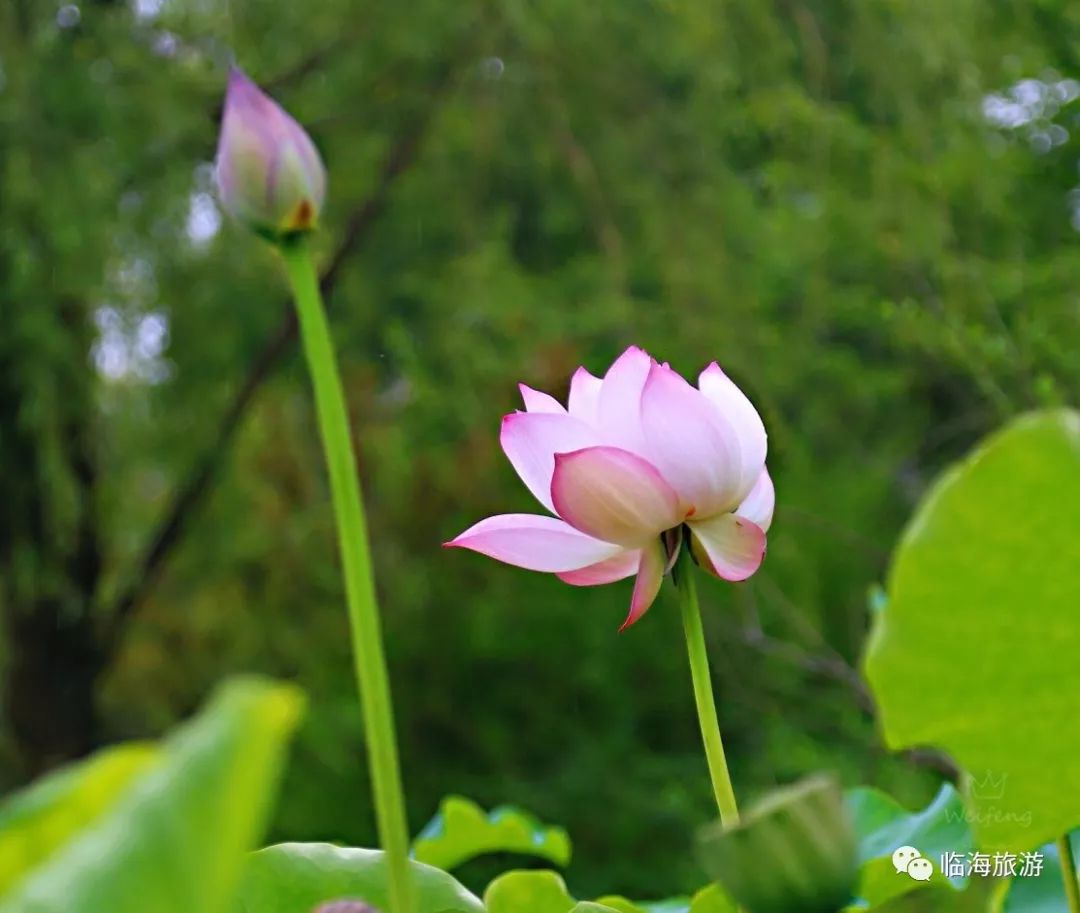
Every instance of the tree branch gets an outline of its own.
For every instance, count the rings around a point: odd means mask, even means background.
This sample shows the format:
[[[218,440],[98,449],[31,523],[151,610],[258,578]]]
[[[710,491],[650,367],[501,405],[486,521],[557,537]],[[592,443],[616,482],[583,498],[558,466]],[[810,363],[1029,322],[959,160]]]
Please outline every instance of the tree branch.
[[[118,647],[127,624],[155,585],[168,557],[179,543],[192,517],[211,487],[233,439],[258,391],[297,339],[297,319],[290,300],[283,302],[280,323],[249,367],[247,374],[221,419],[211,444],[177,487],[168,507],[149,540],[128,583],[110,607],[104,610],[101,637],[103,652],[111,656]],[[414,161],[439,107],[439,101],[453,84],[448,67],[438,76],[425,109],[400,135],[387,153],[376,188],[348,219],[341,241],[319,280],[323,293],[328,299],[339,280],[344,263],[363,245],[376,221],[386,208],[391,190],[397,179]]]

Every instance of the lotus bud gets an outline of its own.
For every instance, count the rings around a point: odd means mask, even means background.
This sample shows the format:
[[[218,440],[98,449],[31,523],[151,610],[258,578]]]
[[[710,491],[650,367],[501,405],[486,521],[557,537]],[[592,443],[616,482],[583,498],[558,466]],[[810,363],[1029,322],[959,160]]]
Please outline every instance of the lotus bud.
[[[326,172],[318,152],[308,134],[287,112],[235,66],[230,73],[216,159],[215,173],[220,199],[225,209],[260,233],[274,240],[314,228],[325,197]]]

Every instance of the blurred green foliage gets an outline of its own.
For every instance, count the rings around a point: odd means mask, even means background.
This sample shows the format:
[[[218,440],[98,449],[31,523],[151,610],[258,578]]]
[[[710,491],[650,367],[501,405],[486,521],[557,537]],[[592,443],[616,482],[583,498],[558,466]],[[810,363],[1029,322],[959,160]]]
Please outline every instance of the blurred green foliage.
[[[302,695],[295,687],[248,677],[221,687],[202,714],[176,731],[119,789],[114,777],[102,778],[103,767],[130,764],[131,745],[113,749],[43,780],[12,800],[14,808],[0,807],[4,839],[24,842],[26,866],[0,896],[2,913],[175,913],[197,910],[207,913],[228,913],[247,872],[249,855],[263,832],[279,783],[286,747],[304,708]],[[17,816],[30,804],[53,819],[52,829],[11,828],[11,811]],[[80,814],[89,801],[99,806],[93,820]]]
[[[5,741],[0,778],[11,783],[103,741],[156,734],[197,705],[224,673],[244,668],[296,679],[312,697],[273,828],[277,838],[374,844],[330,508],[305,376],[293,346],[262,375],[259,362],[289,309],[272,252],[218,216],[208,176],[226,64],[233,55],[310,128],[331,170],[330,202],[320,243],[327,262],[350,231],[361,235],[335,273],[330,302],[367,490],[413,827],[430,818],[443,794],[460,791],[488,807],[510,801],[567,827],[576,849],[567,879],[575,896],[687,894],[701,883],[690,849],[692,829],[712,815],[674,604],[661,601],[641,624],[618,636],[629,585],[583,590],[437,547],[480,516],[533,506],[497,448],[499,416],[516,407],[517,380],[561,396],[577,363],[599,372],[631,341],[690,373],[715,357],[752,397],[765,418],[779,503],[766,566],[750,583],[702,590],[722,721],[741,798],[822,767],[925,805],[938,786],[938,772],[882,748],[855,665],[867,627],[866,598],[910,509],[938,469],[1014,412],[1076,400],[1080,389],[1076,183],[1080,8],[1066,1],[710,0],[321,3],[85,0],[77,6],[14,0],[0,8],[0,653]],[[152,550],[163,517],[175,506],[184,523]],[[221,436],[222,423],[247,382],[256,390]],[[461,876],[474,889],[491,873],[469,864]]]
[[[489,853],[499,852],[520,854],[543,859],[563,868],[570,862],[571,843],[564,829],[556,826],[546,826],[537,821],[526,811],[510,806],[502,806],[487,813],[472,801],[460,796],[448,796],[440,804],[438,812],[417,836],[412,847],[412,857],[421,862],[450,872],[470,860]]]
[[[82,763],[67,767],[30,785],[24,792],[15,794],[0,807],[0,897],[83,830],[95,824],[139,776],[147,772],[160,758],[156,746],[148,743],[128,743],[92,756]]]

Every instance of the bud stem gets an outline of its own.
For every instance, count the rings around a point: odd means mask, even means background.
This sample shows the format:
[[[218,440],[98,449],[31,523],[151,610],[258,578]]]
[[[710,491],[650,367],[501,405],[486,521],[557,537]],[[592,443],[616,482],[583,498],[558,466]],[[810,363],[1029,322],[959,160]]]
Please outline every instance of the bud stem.
[[[1080,884],[1077,871],[1075,856],[1072,849],[1069,834],[1067,833],[1057,840],[1067,900],[1070,913],[1080,913]]]
[[[295,299],[304,351],[313,387],[321,436],[329,475],[344,577],[355,670],[361,702],[379,838],[386,855],[389,878],[389,913],[412,913],[407,827],[390,691],[358,472],[349,429],[345,399],[316,274],[304,236],[296,235],[279,244]]]
[[[738,825],[739,815],[720,730],[713,694],[708,660],[692,562],[685,546],[677,560],[676,577],[693,685],[695,701],[710,775],[721,821],[725,829]]]

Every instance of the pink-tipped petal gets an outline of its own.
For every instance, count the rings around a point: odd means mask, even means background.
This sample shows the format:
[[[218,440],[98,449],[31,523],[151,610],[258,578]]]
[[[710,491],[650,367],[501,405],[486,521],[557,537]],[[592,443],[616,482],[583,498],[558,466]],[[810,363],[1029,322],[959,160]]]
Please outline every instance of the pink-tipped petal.
[[[735,433],[739,446],[739,475],[738,502],[746,497],[757,480],[765,463],[767,448],[767,435],[760,415],[747,397],[714,361],[699,376],[699,389],[717,408]]]
[[[569,414],[594,427],[598,427],[598,412],[600,392],[603,381],[596,377],[583,367],[578,367],[571,379],[568,401],[568,408]]]
[[[695,557],[704,569],[722,579],[730,581],[742,581],[753,575],[761,565],[766,549],[766,536],[764,531],[752,521],[728,512],[697,523],[690,522],[692,551]]]
[[[704,396],[670,367],[653,364],[642,394],[641,407],[642,425],[647,455],[664,477],[679,493],[686,509],[693,509],[693,515],[704,517],[731,510],[739,503],[741,470],[739,442],[732,428]]]
[[[624,579],[637,573],[640,561],[640,550],[630,549],[621,552],[613,557],[581,569],[557,574],[562,581],[575,586],[590,586],[606,584]]]
[[[518,475],[537,499],[550,510],[554,510],[551,495],[551,485],[556,453],[568,452],[591,446],[597,442],[595,432],[582,422],[563,413],[512,413],[504,417],[500,438],[503,449]]]
[[[658,539],[641,550],[641,556],[632,596],[629,614],[619,629],[621,633],[639,620],[652,605],[660,589],[664,576],[667,557]]]
[[[631,346],[611,366],[603,379],[598,398],[597,426],[603,442],[641,454],[643,442],[641,427],[641,396],[653,359],[640,348]]]
[[[527,413],[544,413],[565,414],[567,410],[553,397],[546,393],[533,389],[522,383],[519,387]]]
[[[598,446],[556,455],[551,487],[552,500],[557,513],[574,527],[596,538],[631,548],[641,547],[681,521],[678,495],[649,462],[634,454],[616,447]]]
[[[752,521],[764,531],[768,531],[772,522],[775,503],[775,493],[773,484],[767,469],[762,469],[757,481],[745,499],[734,512],[738,515]]]
[[[487,517],[444,545],[448,547],[465,548],[518,567],[541,572],[562,573],[581,570],[618,555],[622,551],[618,546],[599,541],[580,532],[558,518],[526,514],[511,514]]]

